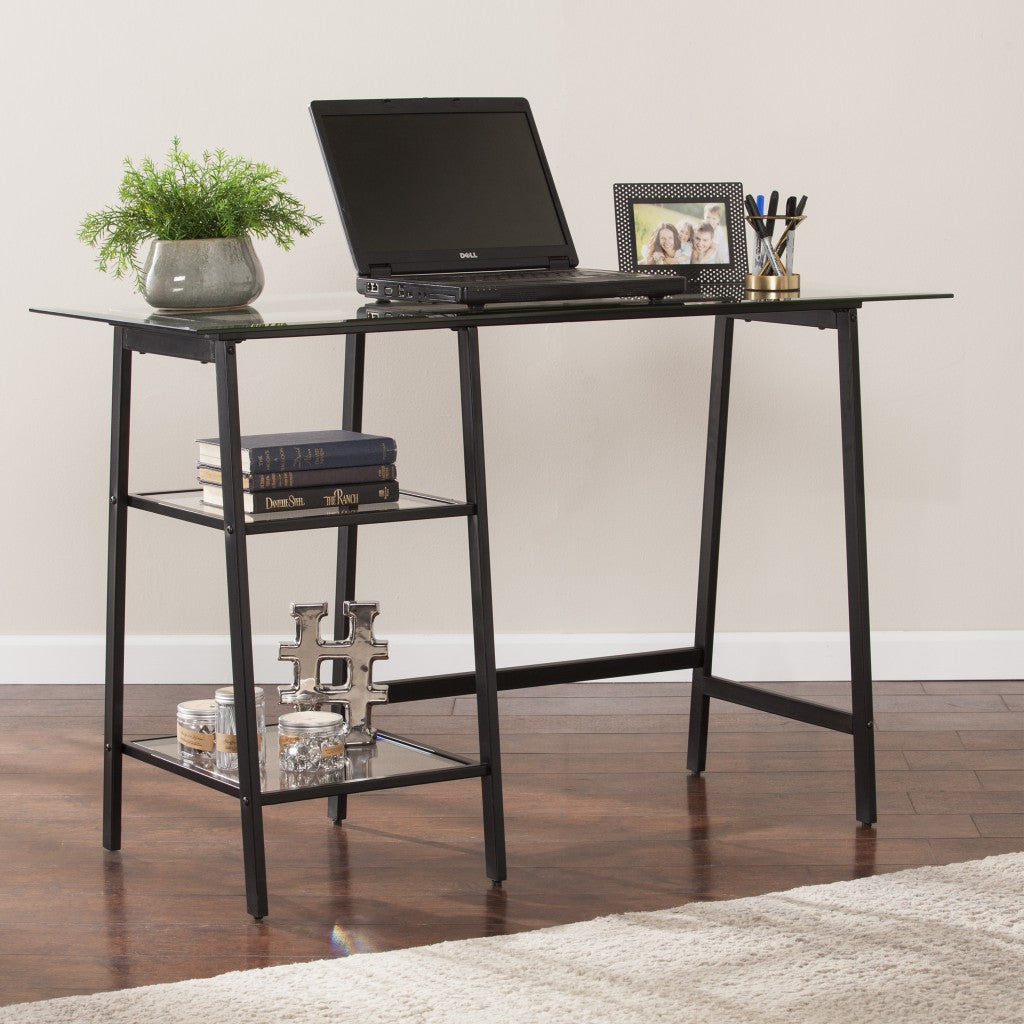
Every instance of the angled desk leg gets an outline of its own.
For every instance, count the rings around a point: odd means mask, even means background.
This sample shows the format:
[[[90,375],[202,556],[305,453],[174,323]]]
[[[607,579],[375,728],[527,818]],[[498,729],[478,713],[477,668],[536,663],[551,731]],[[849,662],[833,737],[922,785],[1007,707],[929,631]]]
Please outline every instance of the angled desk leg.
[[[348,334],[345,344],[342,429],[362,431],[365,360],[365,334]],[[344,602],[355,599],[357,540],[357,526],[341,526],[338,531],[334,616],[335,624],[339,623]],[[339,826],[347,816],[347,794],[328,797],[328,819]],[[343,685],[346,665],[343,661],[335,660],[332,667],[332,685],[339,687]]]
[[[873,725],[861,413],[856,309],[843,309],[834,313],[756,314],[744,317],[837,331],[838,340],[851,660],[851,713],[715,676],[712,663],[732,345],[732,322],[721,316],[716,319],[708,434],[695,635],[695,647],[702,652],[702,664],[693,670],[687,764],[690,772],[701,773],[706,767],[710,697],[714,697],[781,716],[846,733],[853,738],[856,811],[858,820],[867,825],[877,821]]]
[[[852,309],[837,312],[837,321],[844,486],[851,673],[852,728],[857,820],[864,824],[872,824],[877,820],[872,685],[866,541],[866,529],[857,311]]]
[[[243,507],[236,353],[235,342],[217,340],[215,350],[218,413],[224,504],[223,508],[232,670],[237,732],[239,793],[244,868],[248,912],[259,921],[267,915],[268,903],[255,699],[248,569]]]
[[[125,345],[126,328],[114,328],[109,501],[106,632],[104,778],[103,799],[103,846],[109,850],[119,850],[121,845],[123,750],[125,605],[127,505],[130,421],[132,353]]]
[[[507,878],[497,699],[497,678],[491,584],[478,333],[474,327],[458,329],[458,340],[463,431],[463,443],[467,501],[475,505],[475,513],[467,518],[468,530],[475,659],[475,687],[481,760],[490,766],[489,774],[482,778],[483,817],[487,876],[496,884]]]
[[[712,675],[712,666],[720,543],[723,487],[733,342],[734,320],[724,316],[716,316],[715,326],[705,470],[694,645],[702,654],[702,663],[693,669],[689,724],[687,767],[693,773],[703,772],[706,766],[710,698],[704,691],[704,684]]]

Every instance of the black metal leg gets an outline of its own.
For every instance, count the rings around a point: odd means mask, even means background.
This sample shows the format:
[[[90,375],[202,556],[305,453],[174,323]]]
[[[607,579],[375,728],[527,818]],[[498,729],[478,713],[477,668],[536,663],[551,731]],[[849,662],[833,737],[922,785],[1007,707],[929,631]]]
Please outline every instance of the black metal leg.
[[[362,431],[365,360],[365,334],[351,334],[346,336],[345,353],[342,429]],[[357,526],[343,526],[338,529],[335,599],[335,622],[339,621],[342,606],[345,601],[355,599],[357,539]],[[338,687],[344,683],[345,663],[336,660],[333,664],[333,684]]]
[[[328,797],[327,817],[334,825],[341,825],[347,817],[347,795],[344,794]]]
[[[733,319],[718,315],[715,326],[705,470],[694,645],[702,654],[702,665],[693,669],[689,724],[687,767],[690,772],[701,773],[706,767],[710,697],[703,690],[705,680],[711,677],[714,637],[720,542],[723,487],[733,339]]]
[[[481,760],[490,766],[489,774],[482,779],[482,787],[486,872],[491,881],[499,883],[507,877],[497,698],[497,683],[490,567],[478,333],[476,328],[458,329],[464,456],[467,500],[475,505],[475,514],[467,518],[473,618],[478,728]]]
[[[216,347],[217,392],[224,507],[224,521],[233,684],[235,702],[242,840],[248,912],[259,921],[266,915],[268,906],[253,668],[248,572],[241,484],[240,437],[235,344],[218,340]]]
[[[362,431],[365,360],[365,334],[350,334],[346,336],[344,371],[342,429]],[[357,540],[357,526],[343,526],[338,529],[338,535],[334,613],[334,623],[340,622],[344,602],[355,599]],[[343,794],[328,798],[328,819],[339,826],[347,816],[347,796]],[[345,662],[335,660],[332,667],[333,686],[339,687],[344,684]]]
[[[109,850],[120,850],[122,801],[125,607],[127,497],[129,458],[132,353],[124,344],[126,329],[114,328],[113,361],[108,539],[105,686],[105,722],[103,820],[103,846]]]
[[[856,806],[857,819],[866,825],[877,821],[868,591],[863,457],[857,316],[856,309],[837,313],[842,443],[843,459],[851,669],[851,687]]]

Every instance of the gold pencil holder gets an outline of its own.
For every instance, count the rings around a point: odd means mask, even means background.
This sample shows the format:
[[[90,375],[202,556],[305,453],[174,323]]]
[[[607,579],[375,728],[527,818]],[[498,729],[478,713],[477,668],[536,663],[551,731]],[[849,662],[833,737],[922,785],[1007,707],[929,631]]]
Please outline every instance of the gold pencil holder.
[[[784,229],[776,242],[758,236],[751,258],[750,271],[744,278],[744,286],[750,298],[783,298],[797,296],[800,290],[800,275],[793,271],[795,248],[795,229],[804,220],[805,216],[763,215],[758,219],[769,228],[775,228],[780,220],[785,223]],[[746,219],[753,227],[753,219],[748,215]]]
[[[800,274],[792,274],[777,275],[771,274],[757,274],[751,273],[744,276],[744,285],[746,290],[750,292],[777,293],[799,293],[800,287]]]

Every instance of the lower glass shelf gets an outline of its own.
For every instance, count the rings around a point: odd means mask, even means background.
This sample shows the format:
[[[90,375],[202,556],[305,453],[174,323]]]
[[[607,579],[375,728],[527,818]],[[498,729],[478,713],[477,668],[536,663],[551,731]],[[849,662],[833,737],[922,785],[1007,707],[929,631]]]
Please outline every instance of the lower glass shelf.
[[[278,758],[277,727],[269,724],[266,731],[267,765],[260,778],[261,800],[264,805],[342,794],[402,787],[465,778],[481,777],[489,773],[489,767],[483,763],[421,745],[407,739],[379,732],[376,744],[346,749],[346,765],[329,773],[289,773],[281,771]],[[180,760],[177,736],[164,736],[124,742],[125,755],[150,763],[217,790],[239,796],[237,774],[203,770]]]

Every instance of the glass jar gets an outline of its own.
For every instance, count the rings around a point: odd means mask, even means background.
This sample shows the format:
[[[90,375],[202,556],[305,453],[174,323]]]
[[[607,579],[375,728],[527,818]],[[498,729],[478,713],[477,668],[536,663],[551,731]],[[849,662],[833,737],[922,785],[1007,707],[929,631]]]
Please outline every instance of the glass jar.
[[[345,766],[345,738],[347,727],[343,716],[332,712],[316,711],[302,711],[285,714],[279,718],[278,733],[281,773],[311,773],[328,772]]]
[[[216,713],[216,769],[222,772],[237,772],[238,766],[236,718],[233,686],[217,688],[215,693]],[[260,687],[254,687],[258,746],[258,761],[260,769],[264,769],[266,765],[265,731],[266,727],[264,690]]]
[[[182,763],[212,771],[216,768],[215,753],[215,740],[217,709],[216,701],[210,699],[197,699],[179,703],[177,707],[177,734],[179,754]]]

